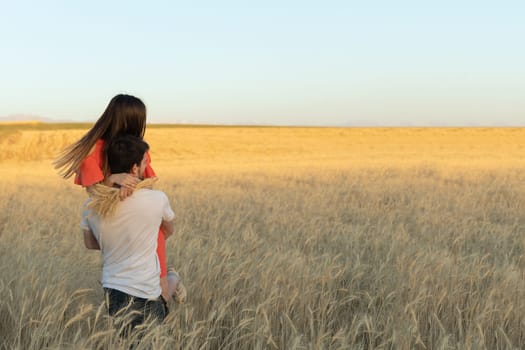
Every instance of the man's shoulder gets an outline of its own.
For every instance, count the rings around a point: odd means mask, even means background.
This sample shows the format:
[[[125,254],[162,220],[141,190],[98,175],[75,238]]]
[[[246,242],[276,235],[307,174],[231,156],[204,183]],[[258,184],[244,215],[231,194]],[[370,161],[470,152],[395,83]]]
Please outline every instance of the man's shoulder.
[[[167,199],[167,196],[163,191],[154,189],[143,188],[135,191],[140,197],[153,198],[163,199]]]
[[[147,189],[139,189],[134,192],[132,196],[124,200],[123,202],[129,202],[126,206],[127,210],[130,210],[138,214],[139,212],[146,215],[154,215],[154,213],[159,213],[163,211],[166,206],[169,206],[169,201],[165,193],[159,190]]]

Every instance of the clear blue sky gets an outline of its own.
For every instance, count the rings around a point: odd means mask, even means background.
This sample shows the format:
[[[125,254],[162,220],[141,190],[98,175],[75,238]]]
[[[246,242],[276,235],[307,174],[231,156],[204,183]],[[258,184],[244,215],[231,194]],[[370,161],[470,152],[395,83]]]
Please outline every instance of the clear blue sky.
[[[356,122],[384,125],[430,125],[439,123],[453,125],[525,125],[525,1],[420,1],[258,1],[221,1],[1,1],[0,9],[0,117],[16,114],[30,114],[56,119],[94,121],[100,116],[110,99],[117,93],[130,93],[143,99],[148,106],[148,122],[296,124],[301,125],[344,125]]]

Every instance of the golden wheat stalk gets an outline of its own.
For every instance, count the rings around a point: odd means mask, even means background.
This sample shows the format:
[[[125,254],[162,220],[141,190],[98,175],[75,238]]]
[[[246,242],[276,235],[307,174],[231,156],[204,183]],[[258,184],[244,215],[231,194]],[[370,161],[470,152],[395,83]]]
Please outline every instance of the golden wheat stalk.
[[[91,209],[101,217],[107,217],[113,215],[120,201],[120,188],[111,187],[101,184],[96,184],[86,188],[91,199],[90,202],[87,207]],[[136,185],[135,190],[146,188],[152,188],[153,184],[159,179],[155,177],[145,179]]]

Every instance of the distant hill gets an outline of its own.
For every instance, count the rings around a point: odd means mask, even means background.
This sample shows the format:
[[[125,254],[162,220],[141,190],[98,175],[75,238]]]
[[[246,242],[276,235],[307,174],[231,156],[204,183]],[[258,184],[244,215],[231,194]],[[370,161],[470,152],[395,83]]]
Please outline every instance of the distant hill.
[[[75,121],[69,120],[64,120],[66,119],[61,120],[53,119],[36,115],[22,114],[7,115],[9,116],[0,117],[0,122],[21,123],[35,123],[39,122],[44,123],[71,123]]]

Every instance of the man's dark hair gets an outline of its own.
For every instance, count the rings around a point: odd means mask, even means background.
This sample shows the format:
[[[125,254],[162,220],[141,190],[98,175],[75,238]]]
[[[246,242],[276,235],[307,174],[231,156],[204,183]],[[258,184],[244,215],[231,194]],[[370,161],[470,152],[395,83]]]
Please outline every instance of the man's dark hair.
[[[124,135],[116,138],[109,143],[106,150],[109,168],[112,174],[123,173],[129,173],[135,164],[140,166],[145,153],[149,150],[149,145],[139,137],[128,135]]]

